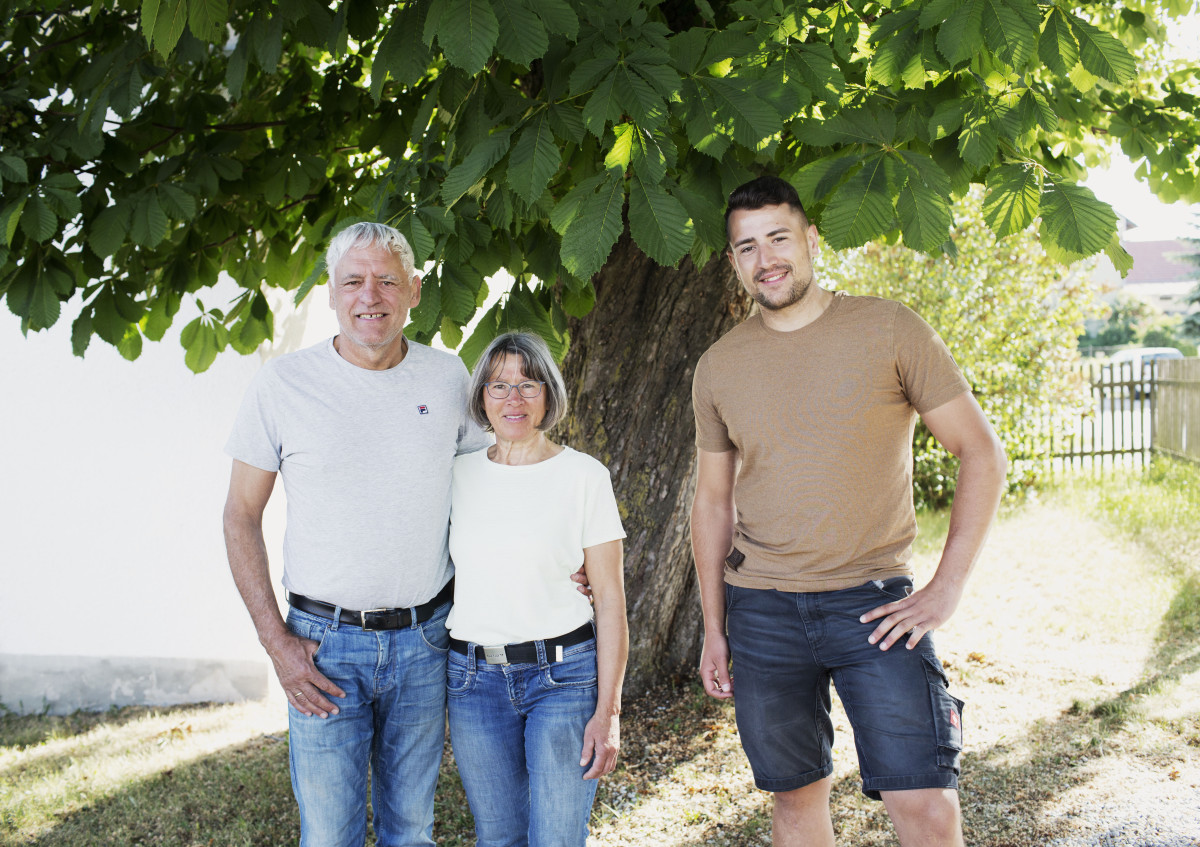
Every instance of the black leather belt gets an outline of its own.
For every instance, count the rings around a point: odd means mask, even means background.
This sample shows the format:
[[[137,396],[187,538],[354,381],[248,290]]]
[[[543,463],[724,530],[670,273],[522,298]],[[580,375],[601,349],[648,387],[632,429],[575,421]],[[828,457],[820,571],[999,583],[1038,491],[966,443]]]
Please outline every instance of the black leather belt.
[[[475,645],[475,658],[484,660],[489,664],[538,663],[537,645],[539,641],[526,642],[490,647]],[[554,648],[572,646],[587,641],[595,636],[593,624],[589,621],[572,632],[559,636],[541,640],[548,662],[559,660]],[[468,643],[451,637],[450,646],[456,653],[469,656]]]
[[[386,630],[407,628],[412,625],[414,610],[416,623],[421,623],[431,618],[438,608],[453,598],[453,577],[433,599],[412,609],[408,608],[398,608],[357,611],[343,608],[338,619],[341,623],[360,627],[364,630]],[[334,605],[289,592],[288,599],[290,605],[302,611],[332,620],[336,609]]]

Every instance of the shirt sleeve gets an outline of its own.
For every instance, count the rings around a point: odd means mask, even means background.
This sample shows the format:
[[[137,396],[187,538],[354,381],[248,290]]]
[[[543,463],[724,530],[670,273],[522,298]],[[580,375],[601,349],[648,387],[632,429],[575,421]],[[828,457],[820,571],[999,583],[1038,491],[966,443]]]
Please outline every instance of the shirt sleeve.
[[[470,376],[460,359],[456,373],[460,378],[462,402],[462,418],[459,428],[456,447],[456,456],[471,453],[489,447],[493,442],[493,438],[480,427],[467,413],[467,399],[470,381]]]
[[[948,347],[928,323],[906,306],[897,303],[894,331],[894,339],[898,369],[905,393],[911,405],[920,415],[932,410],[972,389],[956,363]]]
[[[719,413],[713,400],[710,359],[707,353],[698,361],[693,380],[693,406],[696,428],[696,444],[698,448],[707,452],[718,453],[732,451],[735,447],[729,436],[728,429]]]
[[[582,542],[581,547],[586,548],[626,537],[621,521],[619,510],[608,470],[599,460],[591,459],[585,494],[585,507]]]
[[[246,392],[236,417],[233,429],[225,447],[225,452],[234,459],[260,469],[272,472],[279,472],[282,462],[283,449],[275,399],[277,380],[273,369],[268,362],[255,376]]]

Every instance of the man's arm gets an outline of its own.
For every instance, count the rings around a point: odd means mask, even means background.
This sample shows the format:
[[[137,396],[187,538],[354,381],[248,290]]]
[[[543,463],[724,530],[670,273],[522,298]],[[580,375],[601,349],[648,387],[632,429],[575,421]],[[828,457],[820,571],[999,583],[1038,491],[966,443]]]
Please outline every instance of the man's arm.
[[[718,453],[698,450],[698,480],[691,513],[691,540],[699,582],[705,630],[700,673],[706,693],[718,699],[733,697],[733,682],[729,672],[729,652],[725,629],[724,561],[732,546],[734,526],[734,503],[733,494],[737,463],[737,450]]]
[[[262,529],[262,517],[274,485],[276,475],[234,459],[223,521],[228,558],[235,583],[250,614],[260,640],[272,661],[277,675],[290,703],[305,715],[317,714],[322,718],[339,710],[321,692],[344,698],[344,692],[318,671],[311,659],[318,646],[316,642],[292,635],[279,612],[275,595],[270,582],[269,566]]]
[[[883,605],[862,616],[861,621],[865,623],[884,618],[867,640],[885,651],[909,632],[906,647],[913,649],[924,634],[937,628],[951,617],[961,598],[968,577],[978,557],[1004,491],[1007,462],[1002,444],[971,393],[967,392],[921,416],[923,421],[939,443],[960,460],[960,465],[947,538],[937,570],[928,584],[903,600]]]

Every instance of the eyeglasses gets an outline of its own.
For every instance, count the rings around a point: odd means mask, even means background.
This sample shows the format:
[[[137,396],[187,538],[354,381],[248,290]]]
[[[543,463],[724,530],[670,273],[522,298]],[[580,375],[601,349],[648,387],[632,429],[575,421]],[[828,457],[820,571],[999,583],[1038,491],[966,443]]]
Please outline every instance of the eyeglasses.
[[[489,396],[497,400],[506,400],[515,388],[522,398],[529,399],[539,396],[545,383],[541,381],[524,381],[518,384],[511,384],[501,381],[484,383]]]

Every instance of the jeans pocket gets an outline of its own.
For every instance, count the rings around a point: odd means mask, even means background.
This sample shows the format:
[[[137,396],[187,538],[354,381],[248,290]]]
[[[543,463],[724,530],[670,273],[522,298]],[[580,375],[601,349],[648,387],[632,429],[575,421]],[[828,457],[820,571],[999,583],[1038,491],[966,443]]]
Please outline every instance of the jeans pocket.
[[[930,693],[937,747],[938,767],[952,769],[957,775],[960,771],[960,758],[963,745],[962,726],[962,717],[964,702],[950,693],[948,689],[948,680],[942,667],[935,657],[925,656],[926,675]]]
[[[286,619],[286,624],[290,632],[297,637],[317,642],[318,647],[313,656],[314,662],[324,647],[327,635],[330,631],[330,621],[305,613],[299,613],[294,610],[290,610]]]
[[[422,624],[418,625],[422,638],[428,647],[439,654],[447,654],[449,646],[449,636],[446,624],[449,611],[449,603],[434,613],[432,618]]]
[[[477,675],[469,670],[467,665],[468,659],[457,654],[451,654],[447,664],[447,694],[452,697],[460,697],[470,693],[474,687]]]
[[[579,689],[593,688],[597,686],[597,668],[595,647],[573,654],[568,654],[563,661],[548,664],[543,674],[549,687]]]
[[[913,593],[914,587],[912,578],[907,576],[902,576],[881,580],[873,580],[868,584],[880,595],[886,598],[889,603],[905,599]]]

